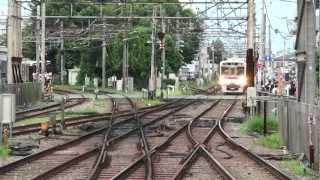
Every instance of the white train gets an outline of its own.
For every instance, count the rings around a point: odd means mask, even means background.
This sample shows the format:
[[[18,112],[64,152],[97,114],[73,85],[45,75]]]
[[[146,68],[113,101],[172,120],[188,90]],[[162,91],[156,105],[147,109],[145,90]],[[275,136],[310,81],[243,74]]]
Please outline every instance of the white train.
[[[244,93],[245,88],[247,84],[246,71],[246,63],[244,58],[229,58],[228,60],[220,62],[220,70],[219,83],[221,87],[221,91],[224,93]]]

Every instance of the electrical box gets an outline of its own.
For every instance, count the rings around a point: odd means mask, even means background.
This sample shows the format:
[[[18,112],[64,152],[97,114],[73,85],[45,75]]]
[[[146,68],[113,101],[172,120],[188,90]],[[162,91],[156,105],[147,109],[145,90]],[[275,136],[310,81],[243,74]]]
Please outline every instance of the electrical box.
[[[246,95],[247,103],[247,107],[255,107],[257,104],[257,91],[255,87],[248,87],[247,90],[247,97]]]
[[[14,122],[15,122],[16,108],[16,101],[15,94],[0,94],[0,122],[4,124],[10,124]]]

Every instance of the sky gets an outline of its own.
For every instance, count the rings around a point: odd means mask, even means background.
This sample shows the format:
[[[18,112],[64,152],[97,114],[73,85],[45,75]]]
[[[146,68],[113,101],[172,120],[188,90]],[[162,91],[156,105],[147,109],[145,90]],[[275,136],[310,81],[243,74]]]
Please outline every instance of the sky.
[[[267,10],[270,21],[272,25],[273,30],[277,29],[285,36],[289,36],[291,30],[295,27],[292,21],[296,16],[297,12],[296,11],[296,0],[265,0],[266,2]],[[278,34],[273,31],[272,34],[272,49],[274,53],[284,50],[284,41],[282,37]],[[4,18],[7,14],[8,0],[0,0],[0,18]],[[256,6],[256,14],[257,24],[260,25],[261,23],[261,12],[262,0],[255,0]],[[291,36],[286,42],[286,47],[287,51],[293,51],[294,45],[294,38]],[[195,8],[204,9],[205,5],[193,5],[191,9],[197,9]],[[205,1],[203,0],[192,0],[195,1]],[[207,0],[208,2],[213,0]],[[2,28],[4,27],[0,27],[0,29]],[[184,0],[182,1],[188,1]],[[215,12],[210,12],[213,13]]]
[[[283,1],[279,0],[266,0],[267,11],[271,22],[271,25],[272,29],[278,29],[284,37],[285,36],[289,36],[287,41],[286,39],[286,47],[289,51],[293,51],[294,49],[294,44],[295,40],[293,36],[291,34],[290,36],[290,31],[294,30],[295,28],[295,24],[293,21],[297,15],[297,12],[296,1],[292,0],[292,1],[287,0]],[[284,38],[278,34],[276,34],[273,30],[272,33],[272,40],[273,52],[275,53],[278,51],[282,51],[284,47]],[[258,24],[261,24],[261,16],[262,0],[258,0],[257,3],[256,8],[258,16],[257,17]]]
[[[296,2],[296,0],[265,0],[266,3],[268,16],[270,20],[272,29],[271,33],[272,39],[272,50],[274,54],[280,51],[283,52],[284,46],[284,38],[281,36],[288,36],[286,41],[286,52],[294,51],[294,40],[293,36],[289,37],[290,33],[295,27],[295,23],[292,22],[295,18],[297,13]],[[259,26],[261,25],[262,17],[262,13],[261,9],[263,0],[255,0],[256,18],[257,22],[255,23]],[[205,9],[205,5],[192,5],[188,6],[195,10],[200,8],[200,11]],[[207,15],[210,16],[210,15],[214,16],[216,12],[213,10],[209,11]],[[281,35],[274,33],[277,28],[281,33]],[[203,2],[205,0],[193,0],[194,2],[199,1]],[[259,31],[255,32],[259,34]],[[180,0],[185,1],[187,0]],[[268,18],[267,23],[268,25]],[[206,0],[209,1],[211,0]]]

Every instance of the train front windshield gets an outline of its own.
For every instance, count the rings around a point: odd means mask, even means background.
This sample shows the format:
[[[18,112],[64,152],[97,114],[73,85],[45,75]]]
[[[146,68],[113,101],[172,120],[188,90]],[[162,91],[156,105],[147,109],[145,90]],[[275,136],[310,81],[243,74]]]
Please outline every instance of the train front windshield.
[[[244,75],[245,71],[245,68],[243,67],[222,67],[221,70],[221,75],[226,76],[240,76]]]

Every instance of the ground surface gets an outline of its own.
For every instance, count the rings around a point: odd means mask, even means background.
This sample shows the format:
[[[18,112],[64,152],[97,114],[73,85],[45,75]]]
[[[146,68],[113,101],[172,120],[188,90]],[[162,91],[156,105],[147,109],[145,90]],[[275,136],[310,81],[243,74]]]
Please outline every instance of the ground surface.
[[[257,137],[251,136],[241,132],[240,128],[241,124],[238,122],[229,122],[225,124],[225,129],[228,133],[234,140],[242,145],[251,151],[259,155],[267,154],[268,155],[272,155],[276,156],[281,155],[289,153],[285,151],[280,149],[272,149],[266,148],[260,145],[258,145],[254,143],[257,139]],[[316,179],[318,178],[308,176],[304,177],[302,176],[298,176],[293,173],[283,161],[273,160],[266,160],[270,163],[276,167],[280,169],[288,175],[293,179],[300,180],[307,180]]]
[[[237,99],[239,100],[228,116],[229,121],[225,124],[224,128],[235,141],[241,144],[250,150],[258,154],[281,155],[286,152],[282,150],[276,149],[268,149],[254,143],[256,137],[244,134],[240,130],[240,122],[245,119],[245,115],[242,111],[242,106],[243,96],[211,96],[197,95],[195,96],[188,96],[188,98],[193,99],[222,99],[220,98],[229,99]],[[55,136],[53,135],[48,138],[43,138],[43,136],[38,135],[34,133],[29,135],[19,137],[21,141],[27,142],[34,143],[40,147],[32,152],[38,152],[47,148],[57,145],[75,138],[87,132],[85,131],[79,130],[78,126],[68,129],[63,136]],[[97,100],[95,100],[95,95],[86,92],[85,97],[90,100],[79,106],[74,107],[67,110],[65,110],[74,116],[78,116],[82,113],[106,113],[111,111],[111,103],[110,96],[104,95],[99,95]],[[293,179],[316,179],[309,177],[303,177],[294,175],[282,161],[277,161],[272,160],[267,161],[280,169],[287,174]],[[0,159],[0,167],[6,164],[21,158],[16,156],[8,156]],[[139,100],[137,96],[132,96],[136,98],[134,101],[137,105],[137,107],[143,107],[144,105],[143,101]],[[62,97],[59,95],[55,95],[55,99],[58,101]],[[120,95],[112,95],[112,97],[117,98],[124,98]],[[97,124],[93,125],[96,129],[104,123]],[[46,115],[44,118],[45,119],[49,118]],[[174,99],[179,97],[173,97]]]

